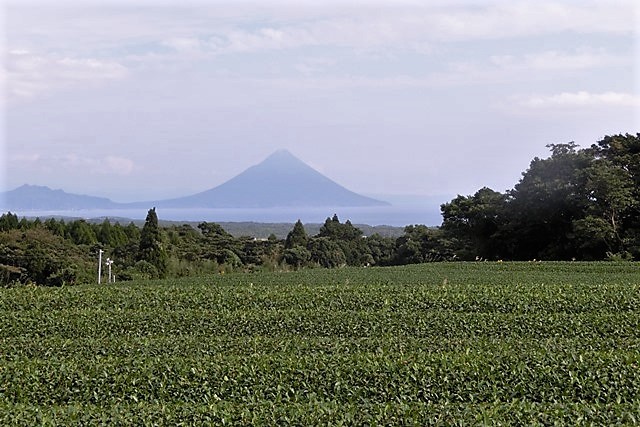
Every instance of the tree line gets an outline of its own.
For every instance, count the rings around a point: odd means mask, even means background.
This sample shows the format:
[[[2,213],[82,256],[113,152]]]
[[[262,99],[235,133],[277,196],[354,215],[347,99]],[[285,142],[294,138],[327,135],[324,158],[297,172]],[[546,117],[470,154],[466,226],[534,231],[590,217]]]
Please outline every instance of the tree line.
[[[580,149],[574,142],[548,145],[552,155],[547,159],[534,158],[514,188],[503,193],[484,187],[471,196],[459,196],[441,207],[443,221],[440,227],[454,252],[462,259],[475,258],[521,260],[543,259],[548,260],[601,260],[605,259],[640,260],[640,134],[607,136],[587,148]]]
[[[387,265],[404,262],[397,257],[397,239],[376,234],[367,237],[349,221],[342,223],[336,215],[326,220],[317,235],[309,236],[299,220],[284,240],[273,235],[265,239],[257,239],[251,236],[235,237],[215,223],[203,222],[195,228],[187,224],[160,227],[155,207],[148,212],[144,225],[141,229],[132,222],[125,226],[105,220],[97,225],[81,219],[66,222],[62,219],[30,220],[9,212],[0,216],[0,284],[33,283],[52,286],[97,282],[98,251],[103,250],[103,257],[114,260],[113,268],[117,280],[147,279],[186,276],[235,271],[286,270],[313,267],[326,267]],[[426,226],[418,226],[423,231],[430,232]]]
[[[344,266],[383,266],[451,260],[605,260],[640,260],[640,134],[608,136],[587,148],[581,149],[574,143],[548,145],[552,155],[546,159],[534,158],[514,188],[503,193],[484,187],[468,197],[460,195],[441,206],[443,221],[440,227],[408,225],[400,237],[394,238],[374,234],[367,237],[349,221],[341,222],[337,215],[327,218],[316,235],[309,236],[301,221],[296,222],[284,240],[272,235],[265,240],[247,236],[235,237],[216,223],[202,222],[195,228],[187,224],[160,227],[155,209],[149,210],[142,230],[132,222],[125,226],[105,220],[97,225],[83,220],[65,221],[61,219],[27,220],[9,212],[0,216],[0,285],[31,283],[54,286],[97,281],[97,254],[100,249],[115,262],[114,270],[117,280],[175,277],[234,271],[281,270],[315,267],[334,268]]]

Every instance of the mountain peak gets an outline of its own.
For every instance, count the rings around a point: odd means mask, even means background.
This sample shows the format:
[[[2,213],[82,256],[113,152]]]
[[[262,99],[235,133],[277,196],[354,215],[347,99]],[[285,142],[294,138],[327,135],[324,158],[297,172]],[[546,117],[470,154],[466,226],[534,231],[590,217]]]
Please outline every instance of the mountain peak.
[[[219,186],[193,195],[175,199],[151,202],[132,203],[126,206],[132,207],[140,205],[147,206],[151,203],[156,206],[174,208],[262,208],[285,207],[355,207],[389,205],[387,203],[357,194],[338,184],[314,169],[285,149],[276,151],[260,163],[247,169]],[[125,206],[104,198],[72,194],[42,186],[25,184],[17,189],[0,194],[0,205],[5,204],[5,208],[31,210],[107,209]]]
[[[259,164],[271,163],[287,165],[290,164],[299,164],[304,162],[294,155],[289,151],[285,149],[280,149],[272,153]]]
[[[234,208],[335,206],[376,206],[387,205],[387,203],[360,195],[349,190],[334,182],[314,169],[285,149],[281,149],[274,152],[260,163],[253,166],[219,186],[194,195],[172,200],[155,202],[158,206],[179,207],[203,207]]]
[[[297,159],[289,150],[285,149],[278,149],[269,156],[268,158],[275,157],[292,157]]]
[[[15,189],[16,190],[50,190],[52,189],[46,186],[34,185],[33,185],[26,183]]]

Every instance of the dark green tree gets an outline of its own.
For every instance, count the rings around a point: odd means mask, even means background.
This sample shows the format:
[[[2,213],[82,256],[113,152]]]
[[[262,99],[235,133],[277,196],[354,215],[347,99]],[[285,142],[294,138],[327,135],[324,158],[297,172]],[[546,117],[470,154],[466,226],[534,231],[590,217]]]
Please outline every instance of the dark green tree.
[[[71,285],[78,283],[88,283],[95,278],[94,272],[95,260],[92,254],[84,248],[72,242],[54,234],[45,227],[30,227],[24,230],[11,230],[0,233],[0,265],[4,265],[2,269],[5,273],[1,280],[6,280],[5,283],[18,282],[50,286]]]
[[[58,221],[54,218],[48,218],[44,223],[44,227],[46,228],[54,234],[61,237],[64,237],[66,232],[66,226],[63,218]]]
[[[7,213],[0,216],[0,231],[6,231],[20,228],[19,227],[19,220],[16,214],[13,214],[10,212]]]
[[[615,234],[609,222],[602,218],[594,216],[589,216],[574,221],[573,226],[574,242],[576,248],[577,258],[583,260],[603,260],[607,255],[607,253],[614,253],[613,245],[616,240]]]
[[[591,157],[582,150],[578,151],[575,143],[549,145],[552,155],[547,159],[534,158],[528,170],[524,172],[522,178],[508,194],[508,203],[506,224],[495,237],[505,246],[504,254],[507,258],[524,260],[535,259],[571,259],[577,256],[574,231],[574,222],[585,217],[585,212],[589,203],[585,194],[585,177],[582,172],[590,165]]]
[[[77,245],[93,245],[98,241],[94,231],[90,224],[89,224],[84,220],[77,220],[69,223],[66,229],[68,237]]]
[[[113,248],[112,254],[120,269],[124,269],[128,267],[133,267],[139,259],[139,248],[141,229],[132,222],[130,222],[126,227],[122,227],[119,223],[112,227],[112,232],[119,236],[121,231],[124,235],[124,243]],[[118,276],[122,278],[124,276]]]
[[[617,243],[611,248],[612,252],[628,253],[633,255],[636,259],[640,259],[640,132],[635,135],[630,134],[607,136],[590,147],[589,151],[595,160],[593,164],[597,167],[588,174],[589,196],[599,208],[600,212],[594,213],[592,208],[591,214],[604,219],[611,227]]]
[[[344,224],[340,223],[338,216],[334,214],[333,218],[327,218],[325,222],[321,227],[318,234],[318,237],[326,237],[332,240],[336,240],[349,241],[361,238],[363,234],[361,230],[352,225],[352,224],[348,219]]]
[[[116,248],[126,244],[128,240],[127,236],[123,228],[117,223],[115,225],[111,225],[110,221],[106,218],[103,222],[96,227],[96,236],[99,242],[105,246],[112,248]]]
[[[229,238],[234,237],[223,228],[223,227],[216,223],[203,222],[198,225],[198,230],[199,228],[203,236],[209,238],[216,237]]]
[[[499,258],[501,249],[500,244],[494,236],[504,223],[504,213],[506,202],[506,196],[489,188],[485,187],[476,192],[473,196],[458,196],[450,202],[442,205],[441,210],[443,218],[442,229],[449,238],[455,239],[457,248],[456,253],[459,258],[468,260],[480,257],[487,259]]]
[[[288,234],[285,241],[285,249],[290,249],[296,246],[306,247],[309,239],[306,231],[300,219],[298,219],[293,228]]]
[[[395,239],[388,237],[384,237],[377,233],[376,233],[364,239],[368,249],[367,253],[372,257],[369,264],[383,266],[392,264],[395,256]]]
[[[550,144],[551,157],[544,159],[534,158],[518,183],[503,196],[488,189],[482,189],[473,196],[457,198],[442,206],[444,235],[457,247],[457,252],[468,258],[475,252],[484,258],[503,257],[507,259],[603,259],[610,256],[617,259],[640,258],[640,134],[633,134],[608,136],[587,149],[579,149],[575,143]]]
[[[24,230],[28,230],[32,228],[33,228],[33,223],[30,221],[25,217],[24,217],[20,219],[19,224],[19,229]]]
[[[163,278],[166,276],[168,264],[168,257],[163,245],[162,237],[158,223],[158,218],[154,207],[149,210],[142,230],[140,236],[140,240],[137,261],[145,261],[154,266],[157,270],[159,278]]]
[[[238,261],[241,257],[241,249],[242,245],[241,241],[226,231],[223,227],[216,223],[203,222],[197,226],[201,231],[203,238],[201,254],[201,258],[210,260],[214,260],[219,264],[227,264],[232,267],[238,267]],[[236,257],[232,256],[229,252],[233,252]]]
[[[202,250],[202,245],[203,235],[188,224],[184,224],[179,226],[173,226],[169,231],[170,252],[172,257],[182,260],[193,262],[199,260]]]
[[[340,267],[346,265],[346,257],[341,247],[337,242],[333,241],[326,237],[319,237],[310,240],[308,248],[310,253],[310,260],[319,265],[326,268],[331,268]]]
[[[338,216],[334,214],[333,218],[327,218],[324,224],[322,225],[316,238],[326,238],[338,244],[345,256],[347,265],[353,266],[364,265],[371,262],[372,258],[368,252],[368,248],[366,244],[363,240],[363,234],[361,230],[354,226],[348,219],[343,225],[339,220]]]
[[[592,227],[599,223],[596,219],[602,220],[600,233],[603,237],[608,247],[608,252],[617,253],[625,251],[624,233],[625,223],[629,224],[629,216],[634,214],[633,209],[637,202],[634,197],[634,182],[628,171],[608,160],[597,159],[585,171],[586,180],[585,187],[589,203],[587,211],[587,218],[593,218],[589,223]]]
[[[424,225],[412,225],[405,227],[405,234],[396,240],[396,247],[394,264],[408,264],[443,261],[451,258],[451,255],[442,244],[441,231],[436,229],[432,229]]]
[[[126,235],[130,242],[133,242],[138,243],[140,239],[141,232],[140,227],[136,226],[134,222],[130,222],[125,228],[124,226],[124,231]]]
[[[311,255],[310,251],[306,248],[298,245],[284,251],[283,255],[283,259],[285,263],[297,269],[307,265],[311,259]]]
[[[117,222],[111,226],[110,246],[115,248],[123,246],[127,244],[129,240],[124,228]]]

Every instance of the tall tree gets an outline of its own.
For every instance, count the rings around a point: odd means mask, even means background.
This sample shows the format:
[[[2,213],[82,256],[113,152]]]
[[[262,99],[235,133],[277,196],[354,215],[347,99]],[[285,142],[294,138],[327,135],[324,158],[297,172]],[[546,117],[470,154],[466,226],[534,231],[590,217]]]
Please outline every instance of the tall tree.
[[[332,240],[336,240],[349,241],[361,238],[363,234],[361,230],[356,227],[348,220],[343,224],[341,223],[338,217],[335,213],[332,218],[327,218],[325,222],[321,227],[318,234],[318,237],[327,237]]]
[[[487,259],[500,257],[502,249],[500,244],[494,237],[504,222],[504,213],[506,202],[506,196],[487,187],[483,187],[472,196],[458,196],[450,202],[442,205],[441,210],[443,218],[442,228],[445,233],[445,236],[455,240],[457,246],[456,255],[462,259],[473,259],[478,256]]]
[[[300,219],[298,219],[293,228],[287,235],[285,242],[285,249],[290,249],[296,246],[306,247],[309,239],[305,229]]]
[[[551,157],[544,159],[534,158],[528,170],[524,172],[522,178],[508,194],[508,223],[501,231],[499,237],[508,248],[506,256],[513,259],[570,259],[576,256],[574,237],[574,222],[583,218],[588,201],[585,196],[585,179],[582,171],[590,165],[590,156],[582,150],[578,151],[574,142],[563,144],[550,144]]]
[[[19,228],[19,220],[17,215],[10,212],[7,213],[0,216],[0,231],[6,231]]]
[[[149,210],[142,230],[140,236],[138,255],[137,259],[140,261],[145,261],[151,264],[157,269],[159,277],[162,278],[166,276],[168,264],[168,258],[166,252],[163,247],[162,238],[159,227],[155,207]]]
[[[97,238],[93,229],[85,220],[77,220],[70,223],[67,227],[67,232],[69,236],[75,244],[81,245],[82,244],[87,245],[91,245],[97,243]]]
[[[46,228],[54,234],[61,237],[65,237],[66,226],[63,218],[58,221],[54,218],[48,218],[44,223],[45,228]]]
[[[622,250],[622,236],[623,220],[632,213],[632,209],[637,202],[634,197],[634,182],[628,171],[608,160],[598,159],[585,171],[587,196],[592,203],[589,210],[592,215],[604,219],[611,230],[613,239],[612,250],[616,252]]]
[[[602,167],[592,171],[590,184],[592,191],[591,195],[596,203],[602,210],[600,217],[604,218],[613,230],[618,246],[615,250],[632,254],[636,259],[640,259],[640,133],[634,135],[628,134],[622,135],[605,136],[602,140],[591,146],[589,150],[595,159],[595,163]]]

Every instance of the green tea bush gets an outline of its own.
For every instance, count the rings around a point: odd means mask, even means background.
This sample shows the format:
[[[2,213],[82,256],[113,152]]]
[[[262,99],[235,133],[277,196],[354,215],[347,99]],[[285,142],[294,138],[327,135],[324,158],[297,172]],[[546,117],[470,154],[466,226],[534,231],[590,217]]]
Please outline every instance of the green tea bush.
[[[637,263],[597,263],[447,263],[384,268],[302,270],[288,273],[218,274],[177,280],[141,281],[111,285],[50,288],[28,287],[0,289],[0,425],[355,425],[584,424],[603,425],[639,423],[640,412],[640,276]]]

